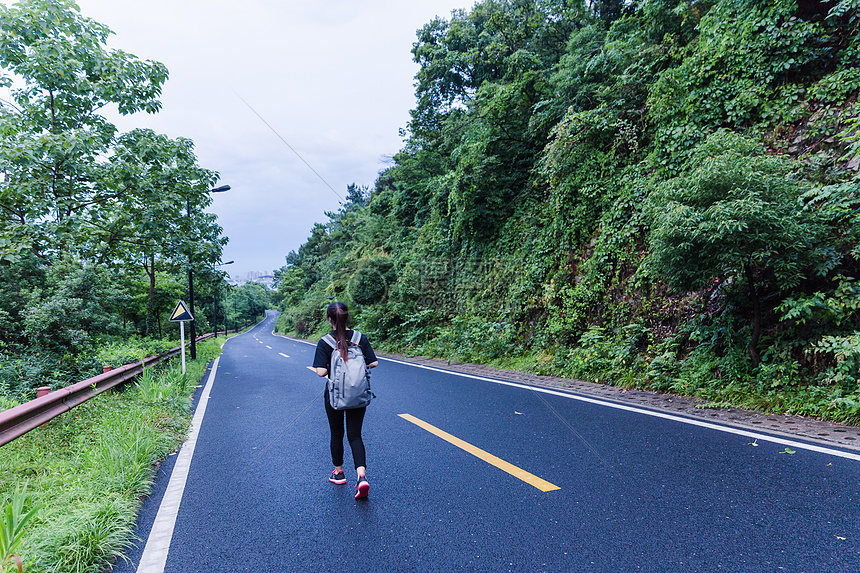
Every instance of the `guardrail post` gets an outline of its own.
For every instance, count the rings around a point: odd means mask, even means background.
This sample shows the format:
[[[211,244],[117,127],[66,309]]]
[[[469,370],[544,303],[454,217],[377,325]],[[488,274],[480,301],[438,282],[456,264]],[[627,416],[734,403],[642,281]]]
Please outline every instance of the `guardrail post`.
[[[108,365],[104,365],[103,368],[103,373],[106,373],[112,370],[113,369],[112,367]]]
[[[51,387],[49,386],[44,386],[37,389],[37,397],[42,397],[50,393],[51,391]]]

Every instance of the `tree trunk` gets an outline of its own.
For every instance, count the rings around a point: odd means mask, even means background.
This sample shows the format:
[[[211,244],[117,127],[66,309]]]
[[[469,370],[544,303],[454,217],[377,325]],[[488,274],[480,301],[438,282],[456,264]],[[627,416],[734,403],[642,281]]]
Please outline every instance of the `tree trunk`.
[[[155,266],[154,254],[150,256],[150,269],[149,273],[150,283],[148,293],[148,306],[150,310],[154,312],[154,300],[156,279]]]
[[[757,345],[760,337],[761,329],[761,307],[755,284],[753,270],[749,263],[745,263],[744,268],[750,291],[749,293],[753,307],[753,323],[752,336],[748,347],[753,367],[757,367],[760,363],[761,359],[757,349]]]
[[[161,319],[161,309],[160,307],[156,309],[155,314],[156,321],[158,328],[158,335],[159,339],[163,339],[163,335],[161,322],[160,317]]]
[[[148,276],[150,281],[148,293],[147,308],[145,323],[145,336],[149,337],[156,331],[154,322],[155,306],[154,301],[156,277],[155,264],[155,255],[151,254],[148,261],[144,260],[143,268]]]

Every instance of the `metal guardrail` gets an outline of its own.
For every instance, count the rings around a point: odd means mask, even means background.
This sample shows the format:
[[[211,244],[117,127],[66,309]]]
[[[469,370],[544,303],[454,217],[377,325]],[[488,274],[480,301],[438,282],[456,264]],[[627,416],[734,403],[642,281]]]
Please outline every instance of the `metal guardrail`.
[[[139,362],[125,365],[88,379],[60,389],[0,413],[0,446],[4,445],[97,395],[118,385],[125,383],[142,373],[144,369],[180,354],[181,347],[177,346],[162,354],[146,358]],[[198,342],[213,337],[212,332],[196,338]]]

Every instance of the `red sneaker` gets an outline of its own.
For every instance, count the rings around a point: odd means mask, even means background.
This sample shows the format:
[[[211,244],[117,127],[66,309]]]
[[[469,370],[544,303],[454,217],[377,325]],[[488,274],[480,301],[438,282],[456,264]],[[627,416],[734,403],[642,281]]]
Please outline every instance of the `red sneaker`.
[[[360,476],[356,484],[356,488],[355,499],[366,498],[369,492],[369,484],[364,476]]]

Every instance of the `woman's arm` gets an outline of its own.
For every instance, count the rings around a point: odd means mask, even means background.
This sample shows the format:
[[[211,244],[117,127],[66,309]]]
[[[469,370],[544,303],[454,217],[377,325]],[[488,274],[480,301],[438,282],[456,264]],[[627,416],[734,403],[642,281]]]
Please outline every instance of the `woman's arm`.
[[[371,363],[366,364],[366,366],[368,369],[377,367],[379,364],[378,360]]]
[[[315,369],[319,377],[325,377],[327,376],[329,372],[327,368],[317,367]]]

